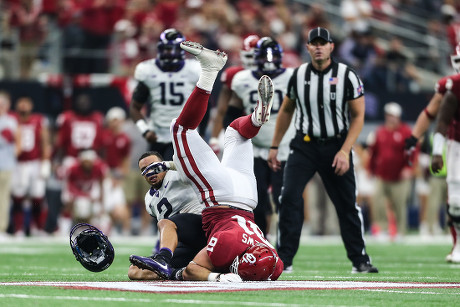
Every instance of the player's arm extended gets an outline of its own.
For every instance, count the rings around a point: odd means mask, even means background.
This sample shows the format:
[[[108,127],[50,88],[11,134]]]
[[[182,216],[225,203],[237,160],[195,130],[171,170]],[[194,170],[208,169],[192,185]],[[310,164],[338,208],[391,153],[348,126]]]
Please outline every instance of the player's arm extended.
[[[241,278],[237,274],[229,273],[224,274],[213,272],[214,268],[215,269],[211,262],[211,260],[207,253],[207,247],[203,248],[187,266],[185,270],[182,273],[183,280],[204,281],[227,282],[242,282]]]
[[[142,110],[144,105],[150,97],[150,90],[143,82],[139,82],[136,87],[133,93],[132,98],[129,109],[131,118],[135,123],[144,138],[145,138],[150,142],[156,142],[156,135],[147,124],[143,114],[142,115]]]

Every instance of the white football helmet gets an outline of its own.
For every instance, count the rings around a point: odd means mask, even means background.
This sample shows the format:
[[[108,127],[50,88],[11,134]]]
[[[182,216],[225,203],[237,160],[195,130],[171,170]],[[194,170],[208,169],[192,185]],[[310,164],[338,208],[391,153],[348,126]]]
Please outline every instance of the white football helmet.
[[[242,48],[240,52],[240,57],[242,64],[245,69],[253,69],[255,66],[254,53],[254,49],[257,43],[260,38],[256,35],[249,35],[243,40],[243,44]]]
[[[451,63],[454,70],[458,73],[460,73],[460,43],[456,46],[456,50],[455,54],[451,55]]]

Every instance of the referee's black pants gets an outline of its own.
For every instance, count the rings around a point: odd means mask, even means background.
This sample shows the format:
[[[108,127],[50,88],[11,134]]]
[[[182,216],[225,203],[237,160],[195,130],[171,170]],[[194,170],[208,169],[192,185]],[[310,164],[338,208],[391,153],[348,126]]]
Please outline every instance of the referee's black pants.
[[[356,202],[356,188],[353,163],[350,154],[350,169],[342,176],[336,175],[332,166],[334,157],[343,144],[344,138],[336,139],[321,143],[315,141],[305,142],[300,134],[291,141],[291,151],[285,167],[279,214],[279,229],[277,247],[278,253],[284,264],[285,268],[291,265],[298,248],[304,219],[304,205],[302,194],[307,182],[318,172],[329,196],[335,207],[338,217],[341,234],[348,256],[355,267],[361,263],[370,261],[365,249],[363,222],[361,211]]]

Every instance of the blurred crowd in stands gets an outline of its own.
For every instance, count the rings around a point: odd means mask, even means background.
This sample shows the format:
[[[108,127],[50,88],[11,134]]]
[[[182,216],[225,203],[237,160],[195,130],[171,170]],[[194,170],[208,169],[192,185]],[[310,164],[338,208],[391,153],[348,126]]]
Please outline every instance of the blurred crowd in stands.
[[[331,29],[335,44],[334,57],[354,68],[362,78],[366,87],[376,87],[389,92],[418,92],[423,78],[421,68],[440,76],[448,73],[448,57],[460,40],[460,0],[384,0],[304,1],[274,0],[53,0],[3,0],[0,4],[0,80],[36,80],[41,73],[56,73],[62,75],[109,73],[132,78],[134,68],[139,62],[156,56],[156,43],[161,32],[170,27],[178,28],[188,40],[197,41],[208,48],[225,50],[229,55],[228,65],[240,64],[239,54],[244,36],[254,33],[275,38],[284,48],[284,67],[295,67],[308,59],[305,47],[305,37],[310,29],[321,26]],[[152,226],[144,208],[143,199],[148,187],[138,172],[137,159],[147,148],[147,144],[131,121],[119,112],[110,116],[107,111],[106,120],[99,118],[101,129],[122,131],[130,144],[119,165],[100,172],[113,179],[112,184],[125,186],[125,205],[130,209],[110,216],[118,228],[113,231],[123,234],[153,233]],[[426,23],[421,35],[426,44],[421,53],[413,53],[402,36],[383,32],[381,27],[374,27],[375,22],[392,25],[397,24],[395,17],[414,12]],[[40,232],[49,234],[59,232],[60,213],[55,204],[61,201],[62,178],[53,172],[47,178],[46,202],[53,216],[40,211],[41,217],[36,216],[30,224]],[[314,235],[338,233],[337,222],[318,218],[332,215],[324,212],[328,207],[317,208],[312,199],[327,198],[315,180],[310,186],[310,197],[306,197],[306,222]],[[362,172],[363,191],[360,203],[370,211],[374,189],[371,178],[376,175],[375,170],[369,167],[375,142],[371,140],[366,144],[356,144],[361,161],[356,162],[358,173]],[[402,175],[404,180],[428,181],[426,162],[420,171],[417,164]],[[59,126],[52,118],[50,145],[54,146],[53,154],[67,146],[59,142]],[[16,225],[10,225],[9,232],[31,234],[32,230],[17,223],[28,223],[25,217],[16,217]],[[441,233],[443,216],[432,221],[431,233]],[[329,4],[338,6],[340,10],[336,19],[324,9]],[[23,207],[30,216],[39,214],[33,210],[33,198]],[[76,159],[96,160],[90,152],[83,156],[73,155]],[[120,120],[123,128],[114,128],[109,126],[111,120]],[[398,227],[393,214],[388,210],[391,227]],[[419,189],[421,200],[428,195],[426,190]],[[51,167],[55,171],[60,167],[55,160]],[[450,49],[444,51],[442,42],[447,42]],[[97,161],[108,163],[107,155]],[[11,110],[16,109],[16,101],[11,101]],[[426,219],[425,211],[421,210],[422,220]],[[395,113],[399,119],[404,110]],[[55,63],[58,56],[58,64],[52,67],[50,63]],[[119,222],[130,218],[131,223]],[[13,65],[19,55],[18,66]],[[394,155],[404,154],[402,150]]]

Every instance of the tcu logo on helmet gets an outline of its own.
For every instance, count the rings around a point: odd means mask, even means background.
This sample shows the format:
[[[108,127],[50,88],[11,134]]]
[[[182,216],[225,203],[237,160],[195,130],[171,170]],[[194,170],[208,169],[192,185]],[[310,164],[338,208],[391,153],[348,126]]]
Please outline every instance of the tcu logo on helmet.
[[[246,263],[253,264],[255,263],[257,259],[256,258],[252,253],[245,253],[242,257],[241,261]]]

